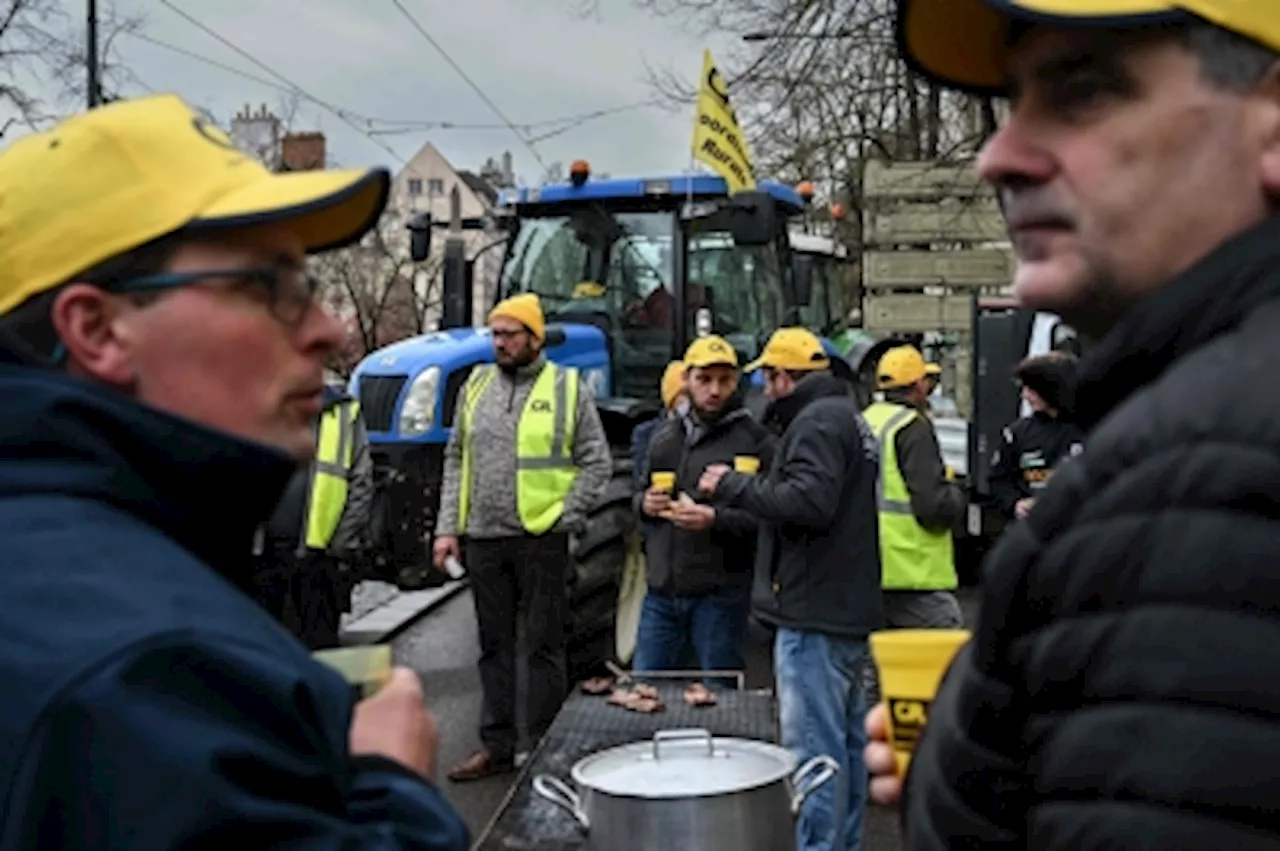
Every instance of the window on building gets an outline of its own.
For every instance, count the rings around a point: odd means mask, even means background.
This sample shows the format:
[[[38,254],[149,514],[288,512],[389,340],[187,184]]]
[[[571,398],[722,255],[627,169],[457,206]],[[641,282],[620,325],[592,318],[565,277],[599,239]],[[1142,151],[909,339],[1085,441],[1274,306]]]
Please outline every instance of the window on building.
[[[422,180],[417,178],[410,178],[408,181],[408,193],[412,196],[417,196],[422,194]]]
[[[439,179],[430,179],[428,182],[428,191],[431,196],[442,196],[444,193],[444,187],[443,180]]]

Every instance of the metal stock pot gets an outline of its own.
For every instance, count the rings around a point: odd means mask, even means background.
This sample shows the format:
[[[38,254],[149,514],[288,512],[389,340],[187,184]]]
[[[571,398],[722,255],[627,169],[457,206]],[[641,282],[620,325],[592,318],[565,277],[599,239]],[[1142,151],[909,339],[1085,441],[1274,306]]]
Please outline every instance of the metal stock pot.
[[[780,851],[795,848],[794,817],[807,797],[838,773],[838,764],[828,756],[815,757],[796,770],[796,758],[788,751],[771,743],[739,738],[717,738],[704,729],[659,730],[652,739],[609,749],[582,759],[570,771],[578,793],[558,778],[544,774],[533,779],[535,793],[569,812],[587,832],[590,848],[612,851],[672,851],[679,849],[754,851]]]

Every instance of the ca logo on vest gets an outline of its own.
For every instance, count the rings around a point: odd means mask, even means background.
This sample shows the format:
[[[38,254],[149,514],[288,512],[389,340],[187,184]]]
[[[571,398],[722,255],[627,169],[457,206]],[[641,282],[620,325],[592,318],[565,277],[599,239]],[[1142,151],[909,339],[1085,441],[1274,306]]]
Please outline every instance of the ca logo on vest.
[[[550,413],[552,409],[551,403],[544,399],[534,399],[531,404],[531,411],[541,413]]]

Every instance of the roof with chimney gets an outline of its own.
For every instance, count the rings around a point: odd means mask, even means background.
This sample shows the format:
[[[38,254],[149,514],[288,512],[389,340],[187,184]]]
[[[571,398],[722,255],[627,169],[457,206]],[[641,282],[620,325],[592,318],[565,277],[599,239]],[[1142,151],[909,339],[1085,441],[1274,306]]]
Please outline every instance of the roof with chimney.
[[[486,180],[474,172],[460,169],[457,173],[459,178],[474,192],[483,198],[490,205],[496,202],[498,194],[497,189]]]

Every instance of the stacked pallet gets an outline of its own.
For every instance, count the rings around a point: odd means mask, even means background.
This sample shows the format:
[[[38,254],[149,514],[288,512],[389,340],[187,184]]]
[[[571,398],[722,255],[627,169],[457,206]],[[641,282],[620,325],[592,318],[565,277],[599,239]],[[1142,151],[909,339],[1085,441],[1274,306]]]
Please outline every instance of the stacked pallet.
[[[863,319],[866,330],[882,334],[918,334],[949,339],[951,356],[944,368],[962,417],[969,407],[971,314],[975,296],[1007,294],[1014,268],[1004,221],[993,191],[979,180],[972,162],[955,164],[930,161],[893,162],[869,161],[863,174]]]

